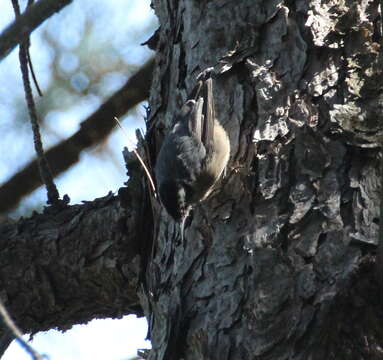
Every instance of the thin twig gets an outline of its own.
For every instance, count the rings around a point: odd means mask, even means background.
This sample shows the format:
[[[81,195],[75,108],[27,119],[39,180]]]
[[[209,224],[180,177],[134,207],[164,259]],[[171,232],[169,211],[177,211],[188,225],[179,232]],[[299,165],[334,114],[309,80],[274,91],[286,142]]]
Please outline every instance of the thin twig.
[[[27,46],[27,54],[29,69],[35,86],[37,93],[38,91],[39,96],[43,96],[41,89],[39,86],[33,67],[33,66],[30,55],[30,38],[28,37],[26,41],[27,43],[26,48]],[[27,10],[34,4],[34,0],[28,0],[27,6]]]
[[[59,193],[53,179],[53,177],[44,153],[40,132],[36,108],[29,79],[28,62],[28,49],[27,47],[29,40],[27,39],[20,44],[19,57],[20,65],[24,87],[25,96],[28,108],[28,111],[31,122],[34,140],[34,144],[38,159],[40,176],[47,189],[48,204],[56,205],[60,203],[59,197]],[[17,0],[12,0],[16,18],[20,17],[20,8]]]
[[[148,168],[143,160],[134,147],[132,149],[134,153],[138,159],[142,166],[144,170],[152,188],[154,196],[156,196],[156,189],[154,183],[154,182]],[[120,128],[124,134],[127,140],[130,142],[128,135],[128,134],[116,116],[114,118]]]
[[[30,55],[29,47],[29,43],[28,45],[27,58],[30,72],[35,86],[36,90],[40,97],[44,96],[43,95],[40,87],[37,80],[34,70]]]
[[[12,319],[1,300],[0,301],[0,317],[7,329],[13,337],[30,355],[34,360],[43,360],[43,356],[41,355],[30,345],[22,337],[22,333],[18,328]]]

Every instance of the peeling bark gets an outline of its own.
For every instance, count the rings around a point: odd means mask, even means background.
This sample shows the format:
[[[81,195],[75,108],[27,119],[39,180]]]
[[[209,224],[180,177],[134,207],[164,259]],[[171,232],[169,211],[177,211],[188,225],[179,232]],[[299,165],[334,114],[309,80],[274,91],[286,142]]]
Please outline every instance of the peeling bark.
[[[233,151],[227,175],[207,201],[195,207],[182,244],[178,226],[161,210],[154,253],[146,274],[147,291],[139,295],[147,301],[144,309],[149,320],[153,348],[148,359],[382,359],[382,327],[375,319],[379,318],[378,294],[372,269],[377,242],[380,181],[379,158],[381,135],[381,72],[377,64],[381,36],[377,1],[263,1],[170,1],[153,1],[161,25],[157,50],[157,66],[152,86],[150,127],[158,127],[148,135],[154,152],[158,151],[164,134],[172,125],[172,119],[193,86],[198,73],[214,65],[220,74],[215,81],[215,97],[219,119],[229,133]]]
[[[179,227],[154,200],[149,207],[149,193],[143,190],[142,171],[127,157],[130,178],[127,189],[116,198],[110,197],[53,214],[48,212],[14,224],[1,223],[0,236],[3,250],[0,254],[2,295],[23,331],[36,331],[53,327],[63,328],[95,317],[144,312],[149,322],[149,334],[153,348],[147,357],[152,360],[193,359],[298,359],[382,359],[383,341],[381,295],[374,276],[374,270],[379,221],[381,114],[381,68],[379,61],[381,35],[377,1],[261,1],[155,0],[154,6],[161,25],[158,34],[156,64],[150,97],[151,111],[148,121],[147,145],[154,162],[164,136],[200,72],[213,65],[218,75],[215,81],[215,101],[219,120],[229,133],[232,151],[227,173],[209,198],[194,208],[182,242]]]

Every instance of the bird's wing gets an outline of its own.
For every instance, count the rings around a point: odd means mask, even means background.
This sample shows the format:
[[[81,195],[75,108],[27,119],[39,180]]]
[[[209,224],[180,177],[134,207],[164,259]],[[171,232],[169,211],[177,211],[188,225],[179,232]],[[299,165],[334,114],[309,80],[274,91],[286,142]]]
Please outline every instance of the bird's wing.
[[[202,133],[201,140],[206,149],[207,156],[211,155],[213,151],[214,141],[214,130],[215,112],[212,79],[208,78],[204,83],[202,94],[204,100],[203,103],[202,115],[203,113],[202,122]]]

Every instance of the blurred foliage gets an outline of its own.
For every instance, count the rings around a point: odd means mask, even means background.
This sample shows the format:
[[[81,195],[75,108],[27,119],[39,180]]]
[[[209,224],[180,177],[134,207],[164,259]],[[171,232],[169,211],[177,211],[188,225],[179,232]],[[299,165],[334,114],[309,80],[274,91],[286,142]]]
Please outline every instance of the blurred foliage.
[[[31,35],[31,56],[38,82],[43,92],[43,97],[35,96],[39,117],[44,146],[48,148],[71,135],[78,129],[79,123],[83,120],[107,99],[110,95],[124,84],[131,74],[135,72],[152,53],[141,45],[154,31],[156,24],[154,16],[149,7],[149,1],[128,2],[121,0],[84,0],[72,4],[50,19]],[[3,135],[0,142],[0,182],[4,181],[28,163],[35,156],[17,57],[17,49],[0,66],[0,131]],[[81,156],[81,164],[76,165],[77,171],[70,171],[60,176],[58,186],[61,194],[68,193],[70,197],[76,201],[95,198],[123,184],[125,173],[124,167],[120,153],[125,141],[119,134],[110,136],[114,139],[98,145],[85,156]],[[11,213],[12,217],[27,216],[34,209],[40,209],[45,202],[45,190],[39,189],[23,202],[18,209]],[[142,106],[130,112],[128,121],[125,125],[130,130],[143,126],[143,111]],[[3,17],[8,17],[3,26],[12,21],[13,17],[10,1],[4,3]],[[98,184],[89,185],[92,180]],[[71,187],[70,183],[76,184],[75,188]],[[63,185],[69,190],[62,190]]]

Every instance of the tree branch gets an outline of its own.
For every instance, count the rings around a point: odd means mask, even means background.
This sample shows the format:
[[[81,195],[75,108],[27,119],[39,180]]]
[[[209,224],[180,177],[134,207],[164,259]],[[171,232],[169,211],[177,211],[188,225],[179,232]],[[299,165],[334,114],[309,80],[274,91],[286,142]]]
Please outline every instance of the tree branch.
[[[58,144],[46,151],[46,157],[50,165],[53,176],[56,176],[67,169],[78,161],[81,151],[94,145],[100,142],[107,137],[116,125],[113,117],[120,117],[136,105],[148,97],[154,64],[154,60],[149,60],[138,72],[131,77],[123,87],[114,94],[91,115],[81,123],[80,130],[66,140]],[[42,185],[38,169],[37,161],[35,159],[12,177],[0,187],[0,213],[7,211],[17,205],[21,198]]]
[[[58,190],[54,182],[52,174],[45,156],[43,145],[40,132],[40,128],[36,108],[29,77],[29,69],[28,65],[31,64],[29,50],[29,36],[19,45],[19,58],[20,66],[24,88],[25,97],[26,101],[33,134],[35,151],[36,151],[38,166],[41,179],[44,184],[45,184],[47,192],[48,204],[58,206],[60,203]],[[18,0],[12,0],[16,18],[17,20],[21,15]],[[28,7],[32,5],[33,0],[28,1]]]
[[[43,22],[55,13],[59,11],[64,7],[72,2],[74,0],[41,0],[28,8],[26,12],[4,30],[0,36],[0,61],[8,55],[17,45],[21,43]]]
[[[137,254],[137,245],[140,235],[137,230],[138,210],[132,206],[128,209],[123,208],[119,198],[109,195],[82,205],[71,206],[53,214],[49,207],[43,214],[36,214],[28,219],[22,219],[17,222],[0,222],[0,277],[1,297],[23,333],[33,333],[55,327],[64,330],[69,328],[74,324],[86,322],[94,318],[119,317],[128,314],[143,315],[136,292],[139,264],[133,260]],[[10,338],[8,332],[4,328],[0,332],[0,341]],[[124,190],[131,197],[129,188]],[[131,191],[137,194],[137,189]]]

